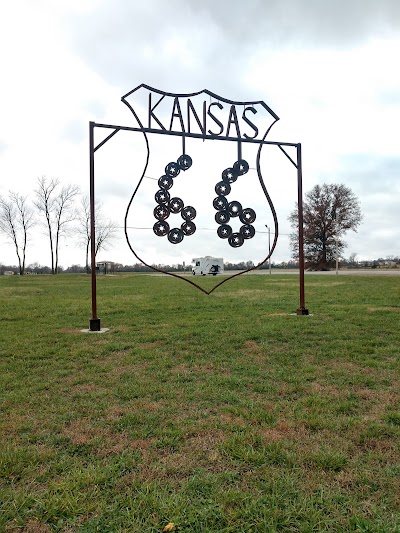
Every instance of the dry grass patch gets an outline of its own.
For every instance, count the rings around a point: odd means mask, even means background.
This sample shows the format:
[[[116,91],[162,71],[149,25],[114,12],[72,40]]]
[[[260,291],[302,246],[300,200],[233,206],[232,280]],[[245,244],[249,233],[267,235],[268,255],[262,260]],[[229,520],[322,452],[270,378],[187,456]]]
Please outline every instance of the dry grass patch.
[[[234,426],[236,428],[245,428],[249,426],[250,422],[244,418],[235,414],[227,412],[222,412],[215,415],[215,421],[223,427],[224,426],[230,427]]]
[[[108,374],[110,378],[120,378],[121,376],[128,375],[136,374],[140,371],[144,371],[148,368],[149,364],[145,362],[140,363],[122,364],[113,364],[111,369],[110,369]],[[110,364],[109,360],[106,364]]]
[[[222,442],[224,438],[224,434],[222,430],[209,430],[205,431],[199,432],[187,438],[182,449],[182,454],[190,456],[194,451],[197,453],[206,454],[208,457],[210,453],[215,452],[218,445]]]
[[[299,423],[295,426],[285,420],[279,420],[275,427],[269,428],[269,427],[262,429],[260,433],[264,441],[269,442],[273,442],[285,440],[289,440],[297,442],[300,442],[309,437],[309,433],[305,426]]]
[[[323,282],[317,282],[313,281],[312,285],[310,285],[310,289],[312,287],[333,287],[337,286],[344,285],[347,283],[345,281],[341,281]]]
[[[357,394],[360,398],[361,399],[367,401],[371,401],[375,399],[376,395],[376,391],[374,390],[369,389],[365,388],[360,388],[362,389],[356,389]]]
[[[398,307],[391,306],[393,307],[386,306],[383,306],[381,307],[369,307],[366,309],[370,312],[383,311],[396,312],[400,312],[400,306]]]
[[[211,363],[207,364],[197,364],[195,363],[191,364],[185,363],[181,363],[175,366],[169,371],[173,374],[178,375],[184,375],[182,376],[198,373],[202,373],[208,375],[212,375],[216,374],[221,375],[230,375],[231,371],[226,368],[221,369],[221,367]]]
[[[272,286],[266,286],[262,289],[239,289],[236,291],[226,291],[213,293],[213,297],[217,298],[230,299],[228,298],[237,299],[242,299],[248,301],[259,301],[260,299],[278,295],[278,293],[276,290],[276,286],[275,284]]]
[[[320,395],[326,395],[333,398],[339,398],[343,393],[343,391],[338,389],[338,387],[331,385],[323,385],[318,382],[319,381],[315,381],[311,383],[310,387],[311,391],[319,394]]]
[[[275,354],[284,353],[287,349],[287,344],[280,344],[270,341],[257,342],[253,340],[248,340],[243,343],[242,351],[243,355],[252,363],[256,363],[262,366],[269,361],[269,358],[272,353]]]
[[[61,430],[61,434],[70,439],[73,445],[85,445],[89,443],[95,439],[100,437],[104,437],[107,432],[106,430],[98,426],[93,426],[90,419],[82,418],[71,422],[64,426]]]
[[[149,452],[143,459],[143,463],[140,465],[139,472],[140,479],[145,482],[163,479],[170,479],[181,480],[189,478],[198,468],[205,468],[208,472],[217,473],[224,471],[226,466],[218,448],[224,439],[223,430],[211,430],[209,431],[200,432],[185,439],[179,450],[172,450],[168,448],[148,450]]]
[[[128,433],[123,431],[118,431],[112,427],[108,426],[93,425],[90,419],[83,418],[74,421],[62,428],[61,434],[70,439],[71,443],[76,446],[95,443],[94,451],[98,457],[106,457],[123,453],[130,450],[138,450],[142,451],[147,450],[153,445],[155,438],[133,438],[129,437]]]
[[[393,440],[380,438],[371,438],[366,440],[360,447],[364,450],[372,450],[381,453],[385,454],[386,458],[391,456],[394,457],[395,452],[398,451],[398,446],[394,444]]]
[[[96,455],[99,457],[107,457],[120,455],[128,451],[136,450],[140,451],[144,461],[148,452],[152,447],[154,443],[154,438],[136,439],[131,438],[125,433],[108,431],[101,445],[96,448]]]
[[[243,349],[245,355],[257,355],[257,356],[265,352],[265,347],[261,345],[255,341],[251,340],[247,340],[244,344]]]
[[[314,493],[319,491],[323,488],[328,487],[332,490],[336,490],[340,489],[345,490],[355,490],[357,483],[356,478],[356,474],[352,471],[348,469],[344,469],[334,473],[318,469],[319,470],[308,469],[306,475],[301,478],[300,483],[301,487],[308,493]]]
[[[396,384],[393,384],[393,388],[391,390],[383,391],[376,391],[374,396],[370,402],[370,407],[368,413],[363,416],[363,420],[366,421],[382,420],[390,408],[394,408],[399,405],[400,396],[399,393],[400,388],[396,388]]]
[[[108,407],[105,413],[104,417],[107,422],[114,422],[116,421],[128,412],[129,407],[119,405],[117,404],[113,404]]]
[[[72,386],[70,390],[70,394],[73,395],[85,395],[90,393],[94,391],[104,390],[103,388],[96,384],[90,382],[88,383],[79,383]],[[75,382],[76,380],[76,375],[74,380]]]
[[[5,532],[11,532],[34,533],[49,533],[53,531],[49,525],[42,523],[35,519],[29,519],[24,527],[18,526],[17,525],[13,526],[12,525],[6,528]]]

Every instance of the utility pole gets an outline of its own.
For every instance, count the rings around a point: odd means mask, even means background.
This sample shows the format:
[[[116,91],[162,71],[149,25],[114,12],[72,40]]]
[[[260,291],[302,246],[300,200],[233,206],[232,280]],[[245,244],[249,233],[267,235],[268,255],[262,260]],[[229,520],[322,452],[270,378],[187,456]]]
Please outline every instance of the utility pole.
[[[271,259],[270,254],[271,250],[270,241],[270,227],[267,225],[265,225],[268,231],[268,249],[269,257],[268,261],[269,265],[269,272],[270,276],[272,274],[271,265]]]
[[[336,253],[335,251],[336,257],[336,275],[338,275],[339,262],[338,251],[338,241],[336,237],[335,241],[336,247]]]
[[[332,217],[334,228],[335,248],[335,257],[336,271],[336,275],[338,275],[339,264],[338,247],[338,223],[337,212],[336,207],[332,207]]]
[[[338,228],[337,211],[335,211],[335,249],[336,271],[336,275],[338,275],[339,265],[338,246],[338,235],[337,237]]]

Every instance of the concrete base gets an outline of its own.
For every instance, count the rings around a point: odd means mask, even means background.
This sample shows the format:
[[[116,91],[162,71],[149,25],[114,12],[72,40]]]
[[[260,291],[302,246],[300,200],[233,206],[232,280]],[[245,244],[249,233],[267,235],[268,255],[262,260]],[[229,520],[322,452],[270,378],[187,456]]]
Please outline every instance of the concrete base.
[[[99,330],[84,329],[80,330],[80,331],[84,333],[104,333],[110,330],[108,329],[110,328],[102,328]]]

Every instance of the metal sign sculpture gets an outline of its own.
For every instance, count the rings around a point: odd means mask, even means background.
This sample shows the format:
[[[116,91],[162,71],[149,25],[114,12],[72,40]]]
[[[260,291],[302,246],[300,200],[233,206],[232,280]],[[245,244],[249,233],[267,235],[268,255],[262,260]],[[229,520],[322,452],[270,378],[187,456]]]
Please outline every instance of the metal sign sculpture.
[[[259,267],[271,257],[277,244],[278,234],[278,223],[276,212],[262,177],[260,161],[262,148],[266,145],[276,145],[297,169],[299,221],[300,303],[297,314],[302,315],[308,314],[304,301],[304,276],[301,145],[297,143],[267,141],[268,133],[279,118],[263,101],[250,101],[240,102],[227,99],[205,90],[196,93],[180,94],[168,93],[143,84],[123,96],[121,100],[129,108],[138,126],[131,127],[89,122],[90,142],[91,251],[92,275],[92,317],[90,324],[90,331],[100,331],[100,320],[97,316],[95,253],[94,172],[94,153],[119,131],[139,132],[144,136],[147,152],[146,161],[140,178],[128,204],[125,217],[125,233],[128,245],[137,259],[154,270],[163,271],[146,262],[132,244],[129,237],[127,220],[133,201],[146,174],[150,156],[149,134],[179,136],[182,143],[181,155],[174,161],[167,163],[154,191],[153,225],[152,232],[158,238],[175,246],[192,237],[197,231],[196,223],[197,211],[195,205],[187,205],[183,199],[173,193],[174,185],[186,172],[190,173],[193,163],[191,156],[186,153],[186,138],[235,142],[237,147],[237,158],[232,164],[223,170],[215,185],[210,203],[215,211],[214,217],[216,234],[228,246],[235,249],[246,245],[246,241],[254,238],[256,231],[254,226],[257,216],[254,206],[242,204],[235,193],[235,188],[249,171],[249,164],[242,154],[242,146],[248,143],[258,145],[255,164],[259,183],[272,212],[275,232],[274,239],[265,256],[258,264],[246,270],[224,278],[211,289],[207,290],[190,279],[173,273],[167,273],[191,284],[208,295],[229,279]],[[94,143],[94,128],[108,129],[112,132],[95,147]],[[135,105],[135,97],[143,98],[143,94],[147,97],[144,105]],[[294,147],[296,151],[296,161],[287,152],[286,147]]]

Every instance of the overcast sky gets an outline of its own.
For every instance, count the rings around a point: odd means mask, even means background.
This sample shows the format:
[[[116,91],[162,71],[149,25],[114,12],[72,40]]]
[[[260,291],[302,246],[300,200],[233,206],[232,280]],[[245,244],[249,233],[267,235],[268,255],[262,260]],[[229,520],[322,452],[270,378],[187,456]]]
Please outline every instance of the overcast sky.
[[[269,133],[269,140],[303,143],[303,187],[306,192],[319,183],[344,183],[359,197],[364,220],[357,233],[348,233],[346,257],[355,252],[360,260],[399,255],[400,141],[400,2],[396,0],[228,0],[145,0],[57,0],[17,0],[2,2],[0,24],[1,75],[0,124],[0,194],[6,196],[9,189],[32,197],[39,175],[79,185],[84,195],[89,190],[88,145],[88,121],[135,126],[128,108],[120,102],[121,96],[142,83],[170,92],[187,93],[206,89],[231,100],[263,100],[280,118]],[[265,227],[274,223],[267,204],[257,191],[254,170],[235,190],[235,198],[256,209],[258,236],[236,251],[216,237],[215,227],[202,220],[203,206],[215,197],[212,188],[223,170],[236,160],[230,143],[192,142],[186,149],[193,158],[193,168],[185,174],[187,189],[181,181],[175,192],[198,209],[198,232],[180,245],[168,245],[166,239],[156,238],[151,230],[140,230],[131,237],[148,263],[189,262],[195,255],[218,255],[227,260],[262,260],[267,245]],[[118,134],[96,153],[96,191],[106,214],[120,225],[120,238],[102,257],[126,264],[137,262],[128,247],[122,230],[126,207],[140,177],[146,150],[140,134]],[[263,175],[279,218],[280,237],[273,261],[289,260],[287,217],[296,199],[296,171],[278,150],[265,153]],[[156,180],[144,180],[130,218],[133,227],[152,227]],[[166,164],[180,155],[177,144],[163,138],[154,141],[148,175],[158,180]],[[27,263],[51,264],[46,239],[38,225],[28,248]],[[84,253],[72,235],[61,243],[60,264],[66,267],[75,263],[84,264]],[[0,235],[0,263],[17,263],[13,247]],[[250,149],[244,154],[254,168],[254,153]]]

